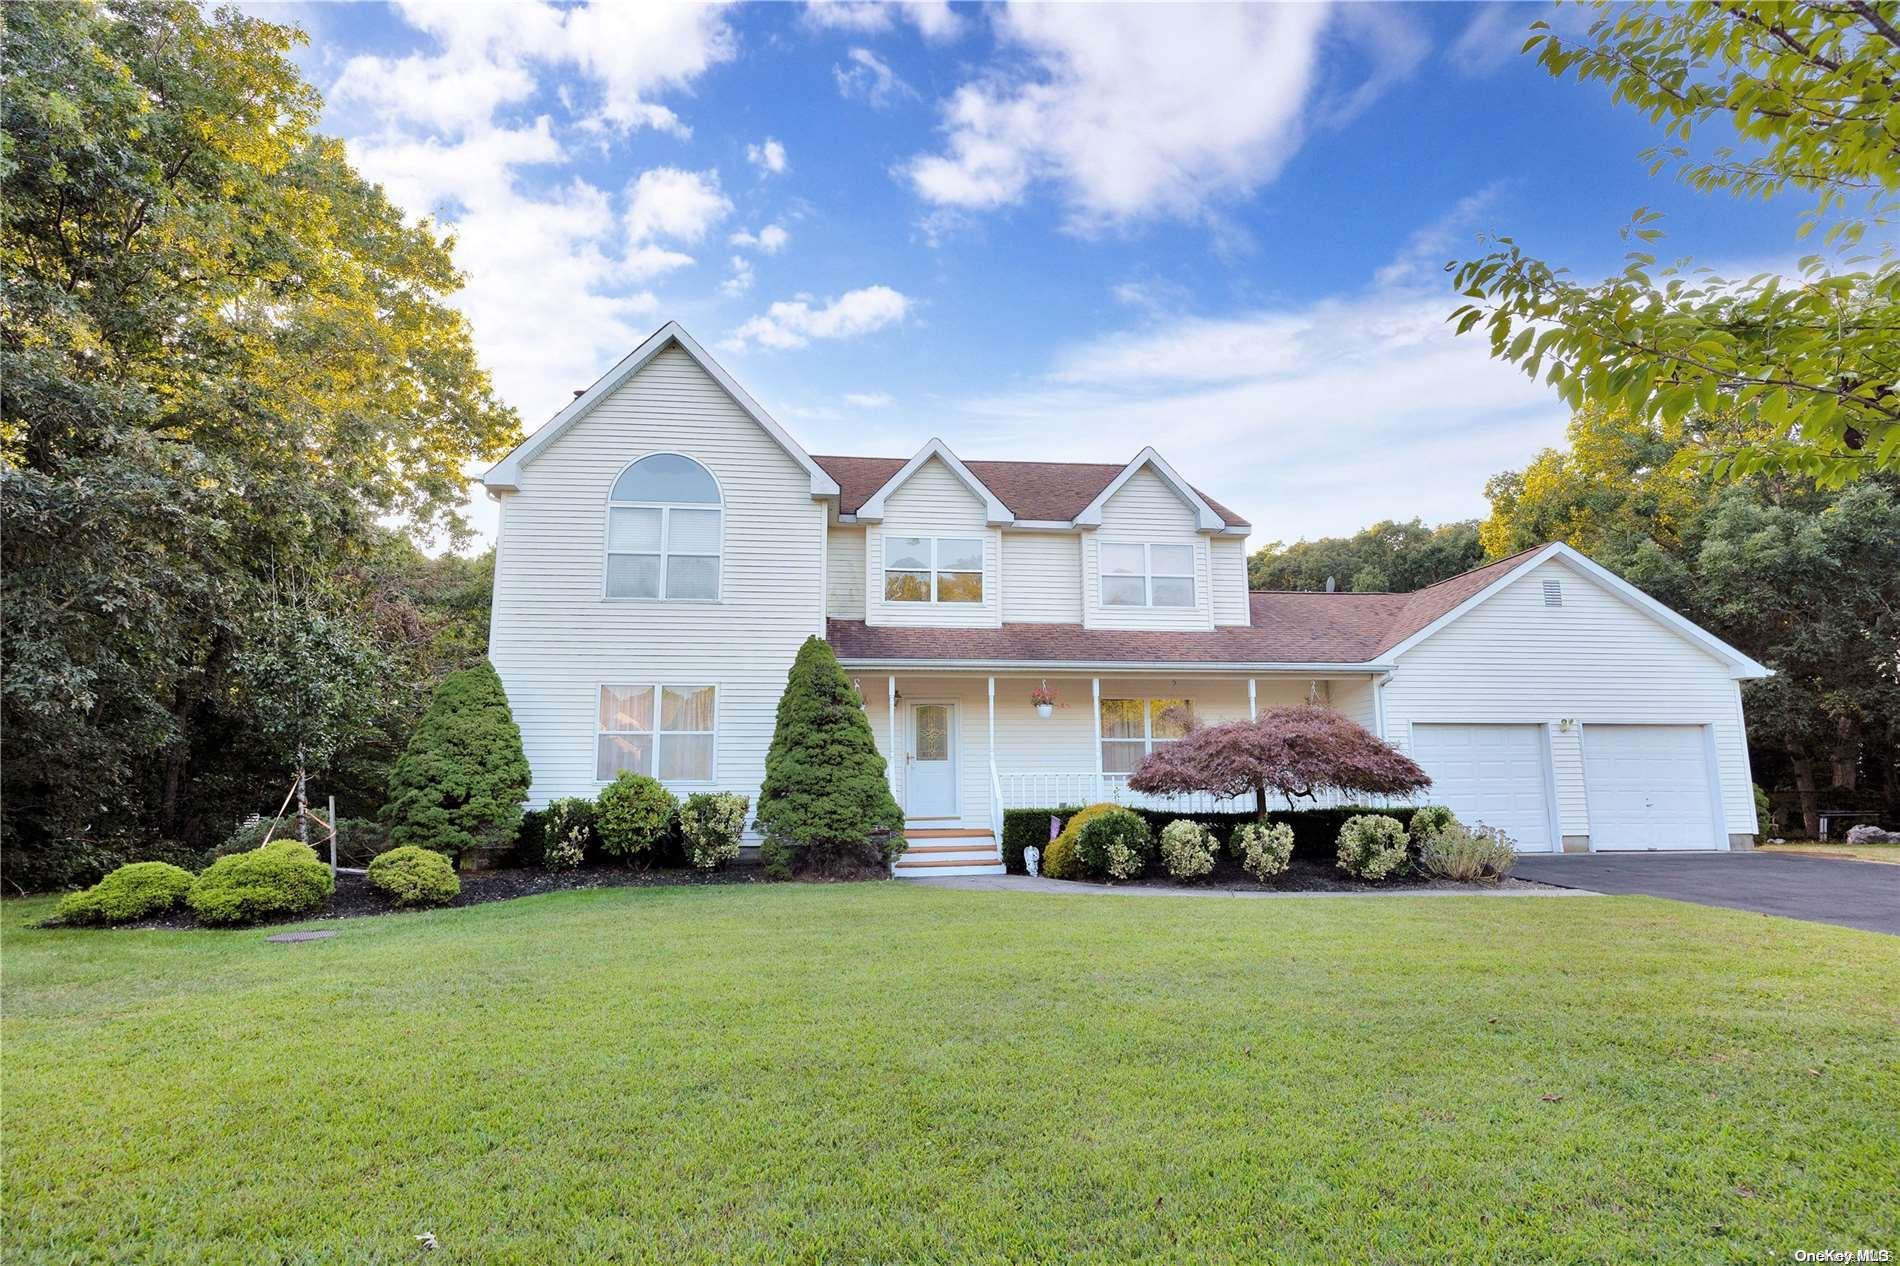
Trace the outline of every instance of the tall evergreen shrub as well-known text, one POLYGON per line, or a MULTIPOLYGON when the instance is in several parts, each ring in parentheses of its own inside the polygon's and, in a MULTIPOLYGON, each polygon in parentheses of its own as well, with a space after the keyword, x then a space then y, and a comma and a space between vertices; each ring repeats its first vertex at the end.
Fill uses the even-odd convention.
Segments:
POLYGON ((486 662, 447 676, 439 686, 412 739, 390 772, 390 798, 381 812, 392 844, 422 846, 455 857, 466 849, 510 841, 520 823, 531 773, 502 683, 493 667, 486 662))
POLYGON ((814 635, 800 648, 780 702, 758 808, 758 823, 775 849, 789 847, 798 862, 823 866, 841 863, 874 864, 902 852, 902 812, 889 790, 886 761, 878 751, 861 701, 828 644, 814 635))

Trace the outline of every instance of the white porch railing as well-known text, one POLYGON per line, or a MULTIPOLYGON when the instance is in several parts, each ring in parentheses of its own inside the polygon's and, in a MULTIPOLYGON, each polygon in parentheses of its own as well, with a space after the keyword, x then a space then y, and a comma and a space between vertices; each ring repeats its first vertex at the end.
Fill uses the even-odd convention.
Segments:
MULTIPOLYGON (((994 795, 1004 809, 1056 807, 1111 802, 1131 807, 1186 814, 1255 812, 1254 796, 1223 798, 1205 794, 1157 796, 1130 791, 1125 776, 1082 771, 997 771, 992 767, 994 795)), ((1401 807, 1419 803, 1411 798, 1328 794, 1293 802, 1279 796, 1269 798, 1268 812, 1360 805, 1375 807, 1401 807)))

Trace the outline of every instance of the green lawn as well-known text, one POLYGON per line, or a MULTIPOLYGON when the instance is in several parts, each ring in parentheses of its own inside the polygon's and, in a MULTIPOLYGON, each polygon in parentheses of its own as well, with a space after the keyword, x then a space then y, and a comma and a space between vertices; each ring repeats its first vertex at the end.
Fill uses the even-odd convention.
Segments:
POLYGON ((975 893, 889 884, 595 891, 339 924, 335 941, 270 946, 259 932, 49 932, 27 927, 49 903, 8 901, 4 913, 5 1261, 415 1262, 418 1231, 439 1237, 431 1263, 614 1261, 1760 1261, 1804 1247, 1900 1247, 1900 938, 1640 898, 1344 898, 1264 900, 975 893))
POLYGON ((1900 863, 1900 844, 1848 844, 1844 842, 1804 842, 1759 845, 1764 851, 1839 857, 1851 857, 1859 860, 1892 863, 1900 863))

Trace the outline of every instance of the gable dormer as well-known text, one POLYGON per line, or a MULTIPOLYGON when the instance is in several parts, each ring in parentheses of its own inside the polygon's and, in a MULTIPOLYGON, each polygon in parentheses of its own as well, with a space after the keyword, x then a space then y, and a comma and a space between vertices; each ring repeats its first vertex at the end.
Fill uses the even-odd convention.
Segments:
POLYGON ((1211 535, 1226 524, 1156 457, 1148 461, 1138 458, 1083 514, 1095 521, 1082 546, 1084 625, 1094 628, 1206 630, 1215 627, 1211 535))
POLYGON ((994 626, 1001 622, 1001 524, 1011 521, 1009 510, 941 441, 933 439, 865 502, 856 515, 865 525, 865 619, 869 624, 954 627, 994 626))

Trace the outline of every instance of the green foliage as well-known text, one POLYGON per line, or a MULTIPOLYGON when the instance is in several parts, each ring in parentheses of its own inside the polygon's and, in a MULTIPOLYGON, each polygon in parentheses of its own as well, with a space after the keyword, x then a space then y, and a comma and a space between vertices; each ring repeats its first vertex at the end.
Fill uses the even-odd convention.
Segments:
POLYGON ((1805 257, 1794 281, 1772 272, 1727 279, 1683 261, 1661 267, 1647 248, 1662 236, 1658 213, 1638 208, 1623 236, 1634 245, 1623 272, 1594 285, 1580 284, 1501 237, 1491 253, 1457 266, 1454 285, 1469 300, 1451 315, 1459 333, 1482 328, 1494 355, 1546 380, 1575 408, 1594 400, 1672 429, 1694 413, 1734 424, 1698 448, 1722 478, 1769 471, 1797 473, 1834 488, 1878 470, 1900 470, 1900 291, 1900 264, 1891 251, 1854 256, 1869 219, 1839 214, 1849 201, 1864 201, 1873 224, 1885 224, 1900 176, 1900 40, 1891 14, 1872 4, 1721 5, 1705 3, 1605 5, 1583 41, 1570 43, 1540 22, 1526 47, 1552 75, 1600 81, 1663 128, 1668 144, 1651 151, 1652 173, 1674 162, 1682 179, 1699 190, 1768 198, 1792 186, 1817 198, 1800 235, 1833 217, 1826 239, 1835 257, 1805 257), (1732 125, 1744 145, 1696 156, 1688 143, 1717 119, 1732 125))
POLYGON ((366 875, 368 884, 386 896, 398 907, 438 906, 450 904, 460 892, 459 880, 449 860, 438 852, 413 846, 403 846, 378 855, 369 864, 366 875))
POLYGON ((680 803, 662 784, 650 777, 623 771, 600 793, 597 804, 596 824, 601 850, 611 856, 638 856, 652 852, 666 839, 676 819, 680 803))
POLYGON ((1153 838, 1147 824, 1139 815, 1116 805, 1104 812, 1094 814, 1081 824, 1075 838, 1077 857, 1087 872, 1093 876, 1124 880, 1140 876, 1153 852, 1153 838))
POLYGON ((1284 545, 1273 541, 1248 557, 1249 588, 1257 590, 1323 591, 1332 577, 1340 589, 1355 592, 1410 592, 1481 565, 1485 558, 1476 521, 1459 521, 1428 528, 1416 518, 1407 522, 1382 521, 1349 537, 1330 537, 1284 545))
POLYGON ((800 859, 822 864, 868 865, 886 861, 902 851, 903 814, 890 791, 885 760, 877 750, 864 707, 828 644, 814 635, 799 650, 779 704, 758 807, 758 822, 766 837, 790 846, 800 859))
POLYGON ((381 815, 392 843, 430 848, 454 857, 469 848, 512 839, 521 819, 530 771, 502 683, 492 666, 484 663, 445 677, 412 739, 390 773, 390 798, 381 815))
POLYGON ((236 925, 310 913, 324 906, 334 887, 328 866, 317 860, 313 851, 294 841, 274 842, 254 851, 219 858, 198 877, 185 899, 200 922, 209 925, 236 925))
POLYGON ((247 670, 285 585, 351 641, 358 597, 338 577, 392 521, 424 531, 458 529, 469 459, 500 455, 519 428, 476 363, 467 323, 449 299, 462 282, 433 223, 412 221, 351 169, 343 146, 312 131, 321 103, 292 60, 300 33, 236 11, 165 1, 17 6, 6 13, 0 229, 0 567, 7 618, 0 630, 0 857, 9 880, 24 887, 71 877, 162 837, 207 849, 265 785, 286 782, 281 728, 267 716, 269 680, 247 670))
POLYGON ((1341 827, 1337 847, 1337 864, 1347 873, 1366 880, 1381 880, 1402 872, 1408 862, 1408 839, 1404 824, 1390 816, 1375 814, 1350 817, 1341 827))
POLYGON ((1071 805, 1048 809, 1023 809, 1005 810, 1003 817, 1003 833, 1000 843, 1003 862, 1009 873, 1025 873, 1024 848, 1031 847, 1046 851, 1051 840, 1050 821, 1065 819, 1078 812, 1079 807, 1071 805))
POLYGON ((1214 869, 1217 846, 1211 831, 1205 826, 1188 819, 1177 819, 1168 823, 1161 832, 1159 846, 1160 857, 1168 874, 1177 879, 1190 880, 1204 877, 1214 869))
MULTIPOLYGON (((1294 835, 1293 855, 1312 860, 1334 860, 1340 827, 1350 817, 1376 811, 1408 824, 1416 810, 1410 807, 1374 808, 1346 806, 1340 808, 1299 810, 1271 815, 1274 823, 1287 825, 1294 835)), ((1048 822, 1052 815, 1067 824, 1082 811, 1072 806, 1005 810, 1003 846, 1006 864, 1013 873, 1022 873, 1021 848, 1028 844, 1044 849, 1043 868, 1047 874, 1049 843, 1048 822)), ((1208 827, 1217 841, 1235 858, 1242 856, 1235 841, 1239 827, 1258 821, 1256 814, 1184 813, 1162 810, 1134 809, 1157 834, 1171 821, 1186 818, 1208 827)))
POLYGON ((679 811, 679 824, 687 862, 696 869, 711 870, 735 859, 739 854, 749 803, 746 797, 735 793, 698 793, 688 797, 679 811))
POLYGON ((760 845, 760 861, 764 878, 773 881, 790 881, 794 876, 795 849, 788 841, 767 837, 760 845))
POLYGON ((1049 842, 1042 856, 1039 869, 1042 876, 1053 879, 1064 880, 1080 879, 1086 877, 1086 869, 1080 859, 1078 842, 1075 834, 1060 835, 1049 842))
POLYGON ((112 871, 89 889, 67 895, 57 906, 57 916, 62 922, 74 924, 120 924, 172 911, 181 903, 196 879, 189 870, 162 862, 151 861, 128 864, 112 871))
POLYGON ((1292 827, 1284 823, 1270 823, 1249 822, 1236 829, 1232 841, 1232 847, 1244 870, 1255 879, 1264 882, 1288 869, 1295 845, 1295 835, 1292 827))
POLYGON ((1482 826, 1469 830, 1455 821, 1434 832, 1414 841, 1419 867, 1428 874, 1463 882, 1495 881, 1507 875, 1514 865, 1516 857, 1514 842, 1500 830, 1482 826))
POLYGON ((1408 836, 1415 850, 1425 840, 1449 828, 1459 825, 1455 816, 1448 807, 1440 805, 1424 805, 1414 810, 1406 826, 1408 836))
POLYGON ((599 808, 596 801, 582 797, 566 797, 550 801, 540 815, 541 851, 538 860, 549 870, 573 869, 580 865, 588 854, 601 848, 598 827, 599 808))

